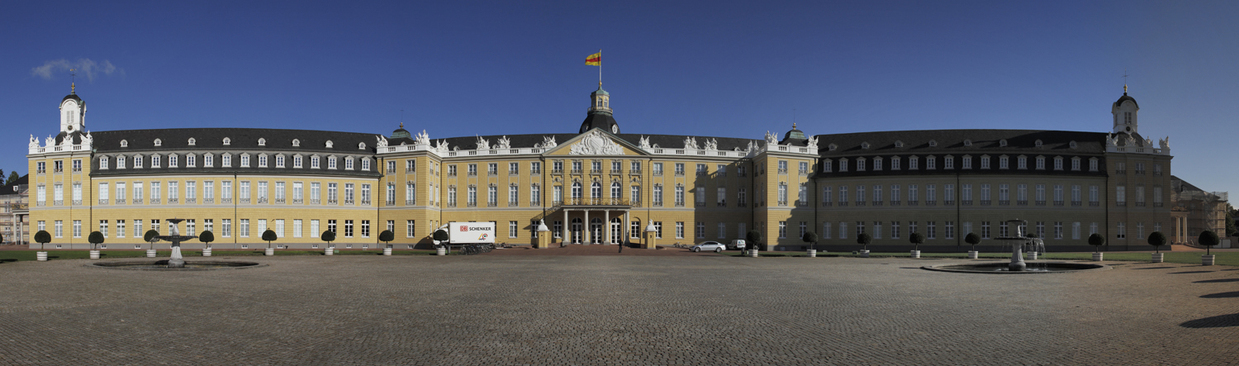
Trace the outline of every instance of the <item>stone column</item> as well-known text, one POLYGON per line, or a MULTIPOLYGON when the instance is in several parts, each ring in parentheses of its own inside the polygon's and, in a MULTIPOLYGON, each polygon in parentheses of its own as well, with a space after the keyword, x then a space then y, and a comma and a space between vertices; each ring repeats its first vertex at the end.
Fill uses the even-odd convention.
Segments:
POLYGON ((582 232, 582 244, 587 244, 591 242, 591 235, 589 215, 589 209, 583 210, 584 214, 582 232))
POLYGON ((604 210, 604 224, 603 228, 604 238, 603 242, 608 242, 612 238, 610 225, 609 218, 609 210, 604 210))
POLYGON ((565 207, 564 210, 563 233, 563 237, 561 238, 561 242, 567 242, 570 238, 570 229, 571 231, 570 225, 568 211, 565 207))

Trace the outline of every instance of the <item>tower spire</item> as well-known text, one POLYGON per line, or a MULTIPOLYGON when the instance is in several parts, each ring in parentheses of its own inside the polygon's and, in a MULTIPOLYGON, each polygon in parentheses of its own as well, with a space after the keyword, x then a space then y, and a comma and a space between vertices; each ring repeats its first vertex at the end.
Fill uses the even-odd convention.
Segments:
POLYGON ((1127 81, 1127 77, 1129 76, 1127 73, 1127 72, 1125 68, 1123 78, 1124 76, 1124 95, 1127 95, 1128 90, 1127 81))
POLYGON ((71 86, 71 94, 75 94, 75 76, 76 76, 75 72, 76 70, 71 68, 70 70, 72 79, 71 86))

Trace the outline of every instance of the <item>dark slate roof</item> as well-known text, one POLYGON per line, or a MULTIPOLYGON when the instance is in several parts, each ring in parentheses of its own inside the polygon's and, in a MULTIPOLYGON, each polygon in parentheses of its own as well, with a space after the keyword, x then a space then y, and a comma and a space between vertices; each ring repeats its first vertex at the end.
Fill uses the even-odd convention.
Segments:
POLYGON ((93 140, 93 148, 100 153, 118 153, 185 150, 238 151, 300 151, 324 153, 345 154, 374 153, 379 134, 308 130, 268 129, 246 128, 178 128, 171 129, 98 131, 91 133, 93 140), (258 146, 258 138, 266 138, 266 146, 258 146), (225 136, 231 140, 231 144, 226 146, 222 143, 225 136), (154 146, 154 139, 161 139, 162 146, 158 147, 154 146), (120 144, 121 140, 127 140, 128 148, 122 148, 120 144), (300 140, 300 147, 293 147, 293 139, 300 140), (189 138, 195 138, 195 145, 190 147, 188 143, 189 138), (333 141, 333 148, 325 148, 328 140, 333 141), (358 149, 358 143, 365 143, 366 150, 358 149))
POLYGON ((23 175, 16 181, 12 183, 0 186, 0 195, 9 195, 19 193, 19 191, 14 188, 20 189, 20 187, 28 184, 28 175, 23 175))
POLYGON ((1105 154, 1104 142, 1107 134, 1103 133, 1071 131, 975 129, 973 130, 926 130, 869 132, 842 134, 817 135, 819 152, 822 157, 880 154, 904 154, 1017 152, 1032 154, 1040 152, 1047 153, 1105 154), (1071 149, 1069 145, 1072 140, 1077 143, 1077 149, 1071 149), (1000 147, 1000 141, 1005 139, 1008 146, 1000 147), (837 145, 837 149, 833 151, 828 150, 831 144, 837 145), (904 147, 895 147, 896 141, 901 141, 904 147), (1042 141, 1042 147, 1035 146, 1037 139, 1042 141), (971 146, 964 146, 965 140, 971 140, 971 146), (869 145, 868 150, 861 147, 866 141, 869 145), (930 141, 935 141, 937 146, 930 146, 930 141))
POLYGON ((77 101, 79 105, 83 105, 84 107, 84 102, 81 101, 83 100, 74 93, 70 93, 72 94, 67 95, 63 98, 61 103, 62 103, 66 100, 73 99, 77 101))
MULTIPOLYGON (((711 139, 717 139, 719 150, 733 150, 737 148, 743 150, 747 148, 749 141, 759 146, 765 142, 761 140, 736 138, 674 135, 624 134, 618 134, 617 137, 635 146, 639 146, 641 137, 647 137, 651 145, 663 148, 676 149, 683 148, 685 138, 692 137, 696 139, 699 147, 704 147, 705 142, 711 139)), ((528 148, 543 142, 545 137, 555 137, 556 144, 562 144, 569 140, 578 136, 580 134, 564 134, 540 134, 506 135, 512 147, 528 148)), ((437 144, 441 139, 449 144, 449 149, 454 150, 457 146, 462 150, 471 150, 477 148, 477 136, 468 136, 439 139, 432 139, 432 144, 437 144)), ((503 135, 488 135, 480 137, 486 139, 493 147, 503 135)), ((398 141, 389 140, 390 145, 399 145, 398 141)), ((407 144, 413 145, 413 141, 408 139, 407 144)))
POLYGON ((1193 191, 1205 192, 1204 190, 1174 175, 1171 175, 1172 182, 1172 186, 1176 192, 1193 191))
POLYGON ((612 132, 612 126, 616 126, 615 131, 619 131, 616 121, 611 114, 599 112, 590 112, 580 126, 579 133, 584 133, 594 128, 600 128, 608 132, 612 132))
POLYGON ((1119 106, 1125 101, 1129 100, 1133 102, 1136 106, 1138 110, 1139 107, 1138 104, 1134 98, 1129 96, 1125 91, 1123 95, 1113 104, 1113 107, 1117 108, 1119 106))

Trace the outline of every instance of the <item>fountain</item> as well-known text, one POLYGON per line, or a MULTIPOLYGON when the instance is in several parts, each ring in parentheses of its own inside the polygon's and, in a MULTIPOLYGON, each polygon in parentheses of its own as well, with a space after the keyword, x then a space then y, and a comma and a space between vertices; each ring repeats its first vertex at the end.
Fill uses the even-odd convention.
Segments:
POLYGON ((178 234, 178 225, 185 219, 171 218, 166 221, 172 224, 170 230, 172 235, 162 236, 157 236, 157 239, 169 241, 171 244, 171 256, 168 262, 168 268, 185 268, 185 262, 181 253, 180 246, 181 241, 197 238, 197 236, 183 236, 178 234))
POLYGON ((162 236, 156 236, 157 239, 170 241, 172 251, 170 259, 153 262, 93 262, 92 266, 105 268, 122 269, 153 270, 202 270, 258 267, 265 266, 252 262, 216 261, 198 261, 187 263, 181 253, 180 242, 198 237, 179 235, 177 225, 185 219, 171 218, 166 221, 172 223, 170 235, 162 236))
POLYGON ((922 269, 939 271, 977 273, 1058 273, 1069 271, 1089 269, 1109 268, 1101 265, 1057 262, 1041 262, 1031 265, 1025 262, 1024 253, 1026 249, 1029 254, 1029 260, 1037 260, 1037 254, 1044 254, 1045 250, 1044 242, 1041 238, 1031 237, 1023 231, 1027 225, 1027 221, 1017 219, 1005 221, 1006 226, 1015 225, 1015 235, 994 238, 1005 243, 1011 248, 1011 258, 1009 263, 994 263, 943 265, 926 266, 922 269))

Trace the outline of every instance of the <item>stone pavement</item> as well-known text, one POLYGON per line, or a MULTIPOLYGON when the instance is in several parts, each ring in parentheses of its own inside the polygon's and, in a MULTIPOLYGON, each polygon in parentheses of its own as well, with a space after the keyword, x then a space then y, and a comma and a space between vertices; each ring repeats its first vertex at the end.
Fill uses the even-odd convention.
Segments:
POLYGON ((1113 262, 1113 269, 1074 273, 1013 276, 932 272, 918 266, 961 261, 882 258, 754 258, 711 256, 303 256, 240 258, 270 264, 261 268, 192 272, 126 271, 87 267, 88 260, 0 263, 0 364, 270 364, 293 365, 408 364, 455 365, 502 364, 872 364, 895 365, 952 364, 1239 364, 1239 267, 1113 262))

